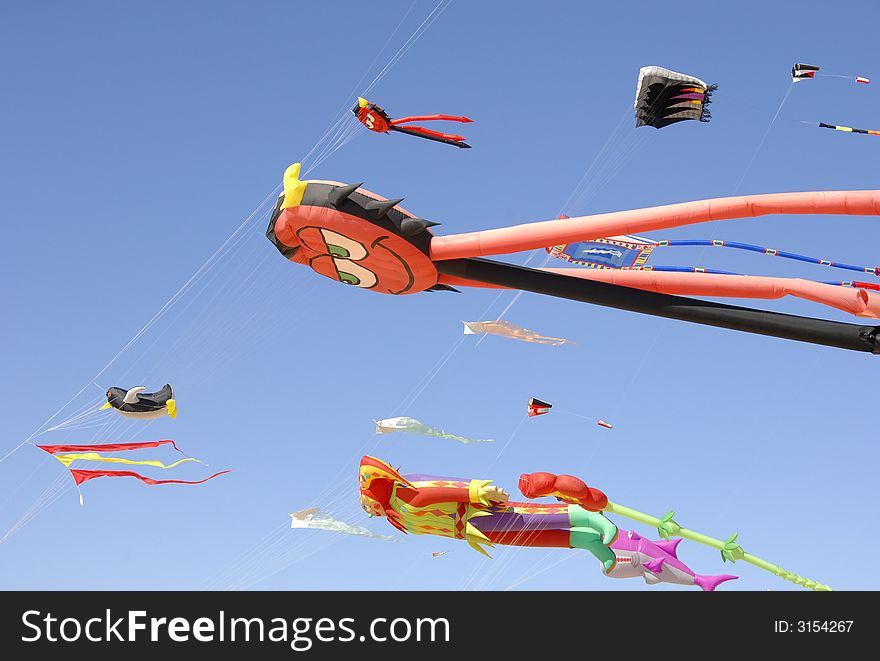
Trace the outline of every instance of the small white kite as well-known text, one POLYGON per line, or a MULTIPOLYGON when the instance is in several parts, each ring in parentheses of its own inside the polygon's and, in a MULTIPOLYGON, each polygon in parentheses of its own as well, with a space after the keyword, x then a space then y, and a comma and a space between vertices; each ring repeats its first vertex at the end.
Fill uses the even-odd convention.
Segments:
POLYGON ((450 434, 441 429, 427 425, 413 418, 407 417, 396 417, 380 420, 374 420, 376 427, 375 432, 378 434, 384 434, 398 432, 403 432, 427 436, 454 440, 464 444, 494 442, 494 439, 479 439, 450 434))
POLYGON ((389 541, 397 541, 394 537, 376 534, 362 527, 346 523, 335 519, 330 515, 315 507, 291 513, 291 528, 309 528, 322 530, 389 541))

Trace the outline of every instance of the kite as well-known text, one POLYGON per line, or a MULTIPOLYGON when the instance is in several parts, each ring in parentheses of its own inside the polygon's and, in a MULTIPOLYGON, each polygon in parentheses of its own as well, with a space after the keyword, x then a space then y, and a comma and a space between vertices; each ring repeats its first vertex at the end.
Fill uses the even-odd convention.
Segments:
POLYGON ((393 527, 405 533, 428 534, 464 540, 477 551, 488 556, 483 546, 508 545, 512 546, 574 548, 589 551, 599 560, 605 575, 615 577, 643 576, 649 584, 661 582, 696 585, 707 592, 734 576, 699 576, 677 559, 676 544, 662 540, 651 543, 632 532, 621 531, 600 511, 609 504, 603 493, 592 489, 576 478, 554 475, 552 489, 540 494, 531 482, 520 482, 525 496, 531 498, 565 493, 570 502, 554 504, 521 502, 511 502, 507 493, 488 480, 440 477, 427 475, 402 475, 385 462, 366 455, 361 461, 359 474, 360 502, 365 511, 372 516, 385 517, 393 527))
POLYGON ((166 414, 173 419, 177 417, 177 409, 171 385, 166 383, 159 391, 152 393, 145 393, 146 386, 139 386, 126 390, 116 387, 111 387, 106 393, 108 402, 102 406, 101 410, 113 408, 120 415, 124 417, 144 420, 159 418, 166 414))
POLYGON ((684 297, 688 295, 769 299, 792 294, 867 318, 877 318, 880 300, 875 292, 794 279, 695 273, 666 273, 566 268, 562 269, 530 268, 483 258, 581 241, 671 228, 702 222, 776 214, 819 214, 880 215, 880 190, 768 194, 714 199, 567 219, 559 219, 437 237, 429 230, 438 223, 417 217, 400 207, 401 199, 386 199, 360 189, 361 184, 299 180, 300 164, 294 164, 285 171, 282 193, 271 216, 266 235, 283 256, 333 280, 380 293, 402 295, 425 291, 455 290, 462 286, 515 289, 700 324, 865 352, 880 352, 880 326, 853 324, 779 313, 684 297))
MULTIPOLYGON (((88 445, 37 445, 38 448, 52 455, 67 468, 78 486, 92 479, 103 477, 133 477, 148 485, 175 484, 184 484, 193 485, 200 484, 231 471, 223 470, 199 481, 167 480, 157 480, 129 470, 99 470, 70 468, 74 461, 88 461, 132 465, 141 465, 164 469, 171 469, 185 462, 202 462, 190 456, 167 465, 157 460, 135 460, 116 457, 108 457, 101 453, 112 453, 138 450, 170 445, 178 452, 183 453, 172 440, 159 440, 161 441, 88 445)), ((82 505, 82 495, 80 501, 82 505)))
POLYGON ((398 432, 403 432, 438 438, 443 438, 457 441, 463 444, 494 442, 494 439, 479 439, 450 434, 441 429, 427 425, 411 417, 396 417, 387 419, 374 421, 376 426, 375 433, 380 434, 384 434, 398 432))
POLYGON ((363 125, 370 130, 379 133, 398 132, 452 145, 461 148, 470 148, 463 136, 435 131, 419 126, 408 125, 413 122, 420 121, 450 121, 464 123, 470 123, 474 121, 464 116, 454 116, 439 114, 433 115, 413 116, 396 119, 391 119, 387 113, 379 106, 369 102, 365 98, 358 97, 358 102, 351 110, 363 125))
POLYGON ((825 285, 880 291, 880 285, 859 281, 827 281, 819 282, 797 279, 760 278, 724 271, 695 267, 667 266, 653 266, 646 263, 658 247, 705 246, 739 249, 804 262, 880 276, 880 267, 856 265, 808 256, 752 244, 719 240, 654 240, 633 236, 616 236, 605 239, 556 245, 545 249, 550 255, 571 263, 593 269, 611 269, 623 271, 650 271, 658 273, 692 273, 744 277, 748 280, 720 280, 716 278, 637 275, 582 275, 581 277, 667 293, 698 295, 710 288, 718 295, 737 297, 774 298, 790 295, 822 303, 860 316, 873 317, 879 313, 872 298, 855 293, 839 293, 825 285))
MULTIPOLYGON (((820 70, 820 67, 808 64, 800 63, 795 63, 791 70, 792 82, 799 82, 806 79, 813 79, 820 70)), ((870 80, 867 77, 824 73, 819 76, 826 76, 853 79, 855 83, 869 84, 870 80)))
MULTIPOLYGON (((545 250, 552 256, 573 264, 592 268, 631 269, 635 270, 644 267, 653 252, 658 246, 657 242, 642 237, 630 236, 615 236, 607 238, 600 238, 593 241, 585 241, 546 247, 545 250)), ((570 217, 562 214, 558 219, 567 219, 570 217)))
POLYGON ((552 404, 543 401, 536 398, 530 398, 528 401, 528 407, 527 412, 529 417, 533 417, 549 413, 550 409, 552 408, 552 404))
POLYGON ((821 122, 817 125, 821 128, 831 129, 844 132, 857 133, 872 135, 880 135, 880 130, 871 130, 855 128, 824 123, 825 122, 821 122))
MULTIPOLYGON (((658 248, 673 247, 710 247, 743 250, 827 267, 847 270, 880 276, 880 267, 848 264, 840 261, 814 257, 754 244, 713 239, 654 240, 637 236, 615 236, 591 241, 578 242, 547 247, 546 251, 552 256, 573 264, 590 268, 632 270, 659 270, 679 269, 683 267, 660 267, 648 266, 647 263, 658 248)), ((710 271, 705 269, 696 272, 710 271)), ((559 216, 564 219, 569 216, 559 216)))
POLYGON ((674 123, 689 120, 708 122, 711 116, 708 107, 713 92, 717 89, 717 85, 708 85, 698 78, 655 66, 648 66, 640 69, 634 106, 637 127, 650 126, 660 129, 674 123))
POLYGON ((492 321, 481 321, 473 322, 464 321, 464 335, 485 333, 516 340, 553 346, 560 346, 566 344, 575 344, 571 340, 541 335, 534 331, 522 327, 505 320, 496 320, 492 321))
POLYGON ((721 583, 739 578, 731 575, 704 576, 696 574, 677 558, 677 547, 681 539, 651 541, 642 537, 633 531, 624 531, 611 546, 616 556, 616 565, 605 575, 611 578, 631 578, 641 576, 647 584, 667 583, 685 585, 696 585, 705 591, 713 591, 721 583))
POLYGON ((449 552, 432 552, 432 557, 440 557, 447 554, 449 552))
MULTIPOLYGON (((535 398, 529 398, 527 411, 528 417, 533 417, 549 413, 553 405, 535 398)), ((596 422, 598 426, 610 429, 614 428, 612 424, 602 419, 598 419, 596 422)), ((560 410, 559 413, 564 414, 571 415, 582 418, 587 418, 587 416, 572 412, 560 410)))
POLYGON ((679 537, 714 548, 720 552, 724 562, 734 562, 741 560, 802 586, 817 591, 831 591, 829 586, 800 576, 746 552, 737 541, 738 534, 734 534, 722 541, 681 527, 673 518, 676 512, 669 512, 662 518, 656 518, 638 511, 610 501, 602 491, 588 486, 581 479, 568 475, 557 475, 545 472, 536 472, 529 474, 521 474, 519 482, 520 490, 526 498, 537 498, 547 496, 556 497, 559 501, 571 504, 578 504, 594 511, 600 511, 625 517, 657 529, 662 540, 669 541, 671 537, 679 537))
POLYGON ((791 70, 792 82, 800 82, 801 80, 814 78, 815 74, 820 70, 820 67, 807 64, 797 63, 793 65, 791 70))
POLYGON ((362 527, 340 521, 316 507, 312 507, 298 512, 291 513, 291 529, 310 528, 345 534, 389 541, 397 541, 394 537, 376 534, 362 527))

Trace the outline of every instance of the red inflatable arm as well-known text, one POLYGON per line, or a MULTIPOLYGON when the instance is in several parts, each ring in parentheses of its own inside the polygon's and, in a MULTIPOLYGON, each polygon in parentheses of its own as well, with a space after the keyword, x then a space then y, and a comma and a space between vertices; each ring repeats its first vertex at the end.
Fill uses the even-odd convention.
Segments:
POLYGON ((525 497, 531 499, 549 496, 553 496, 562 501, 577 504, 591 511, 601 511, 608 505, 608 498, 602 491, 590 487, 579 478, 569 475, 557 475, 546 472, 536 472, 531 474, 525 473, 520 476, 519 489, 525 497))

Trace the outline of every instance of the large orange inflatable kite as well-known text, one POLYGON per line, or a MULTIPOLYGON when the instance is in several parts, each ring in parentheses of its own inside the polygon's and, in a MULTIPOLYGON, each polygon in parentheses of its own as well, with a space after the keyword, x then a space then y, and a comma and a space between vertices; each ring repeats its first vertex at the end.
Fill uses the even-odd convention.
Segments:
POLYGON ((587 216, 546 221, 438 237, 429 230, 438 223, 416 217, 400 206, 401 199, 386 199, 360 188, 361 184, 345 184, 333 181, 300 181, 300 164, 293 164, 284 175, 284 188, 270 220, 267 236, 284 256, 336 281, 387 294, 401 295, 424 291, 453 290, 458 286, 511 288, 696 323, 865 352, 880 352, 880 326, 852 324, 784 314, 683 297, 694 296, 770 299, 793 295, 867 318, 880 318, 880 299, 877 292, 798 279, 716 274, 550 268, 535 269, 489 260, 483 257, 713 221, 777 214, 794 215, 813 214, 880 215, 880 191, 799 192, 723 198, 587 216))

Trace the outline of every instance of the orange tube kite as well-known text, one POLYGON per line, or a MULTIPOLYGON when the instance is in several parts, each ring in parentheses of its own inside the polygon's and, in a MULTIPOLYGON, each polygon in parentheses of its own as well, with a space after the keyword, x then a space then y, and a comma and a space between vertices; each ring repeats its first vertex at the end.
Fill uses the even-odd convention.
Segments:
MULTIPOLYGON (((869 318, 880 318, 880 295, 864 289, 848 288, 802 279, 758 276, 650 271, 633 271, 601 269, 546 268, 540 270, 546 272, 665 294, 732 298, 777 299, 789 295, 832 307, 857 316, 869 318)), ((445 275, 440 275, 440 282, 448 285, 499 288, 493 285, 445 275)))
POLYGON ((815 214, 880 215, 880 190, 860 191, 800 192, 731 197, 680 203, 648 208, 553 220, 432 238, 430 246, 430 258, 435 261, 512 253, 559 244, 590 240, 624 234, 633 234, 719 220, 727 220, 775 214, 794 215, 815 214))

